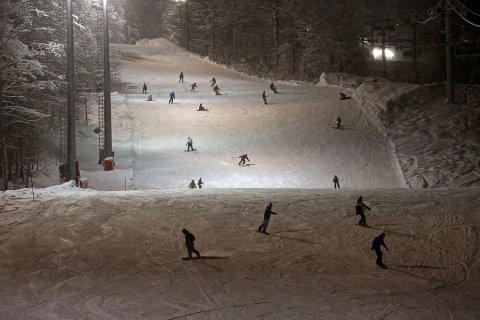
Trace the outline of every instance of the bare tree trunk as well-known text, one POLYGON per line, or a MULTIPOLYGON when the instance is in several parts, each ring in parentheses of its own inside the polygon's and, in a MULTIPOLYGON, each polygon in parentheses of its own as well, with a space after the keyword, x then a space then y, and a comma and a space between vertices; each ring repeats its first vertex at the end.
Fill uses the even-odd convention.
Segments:
POLYGON ((7 190, 8 188, 8 167, 9 167, 7 155, 6 144, 3 125, 3 105, 2 98, 0 95, 0 136, 1 164, 2 170, 1 170, 3 182, 3 191, 7 190))
POLYGON ((279 0, 275 0, 274 17, 274 34, 275 39, 274 50, 274 66, 277 67, 279 63, 279 37, 280 39, 279 32, 280 34, 279 25, 279 0))

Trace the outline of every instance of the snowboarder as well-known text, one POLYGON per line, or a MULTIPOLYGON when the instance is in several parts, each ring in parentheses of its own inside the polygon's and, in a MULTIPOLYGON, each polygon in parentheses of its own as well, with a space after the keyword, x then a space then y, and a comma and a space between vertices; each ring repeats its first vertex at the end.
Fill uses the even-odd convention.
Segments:
POLYGON ((154 96, 150 95, 148 96, 146 101, 153 101, 153 97, 154 96))
POLYGON ((384 244, 385 233, 381 233, 379 236, 375 237, 372 243, 371 251, 372 250, 374 250, 376 255, 377 255, 376 264, 381 267, 385 267, 385 263, 384 265, 382 259, 383 258, 383 254, 381 250, 381 246, 385 247, 387 251, 389 251, 388 247, 384 244))
POLYGON ((371 210, 371 208, 364 204, 362 196, 361 195, 357 201, 356 210, 356 215, 360 215, 361 218, 360 219, 358 223, 358 225, 363 226, 367 226, 366 221, 365 213, 365 209, 371 210))
POLYGON ((143 88, 142 92, 143 94, 147 94, 147 87, 146 83, 143 84, 143 88))
POLYGON ((341 128, 341 124, 342 120, 340 116, 339 116, 336 121, 336 128, 339 129, 341 128))
POLYGON ((277 91, 277 89, 274 84, 273 81, 270 85, 270 89, 274 92, 274 94, 280 93, 277 91))
POLYGON ((245 154, 238 157, 241 159, 239 163, 237 164, 240 165, 245 165, 245 161, 246 159, 249 163, 250 161, 247 155, 247 154, 245 154))
POLYGON ((337 186, 340 190, 339 179, 336 175, 334 175, 333 179, 334 185, 335 190, 337 188, 337 186))
POLYGON ((195 83, 197 82, 194 82, 191 86, 191 91, 195 91, 195 88, 199 86, 195 83))
POLYGON ((264 91, 263 90, 262 97, 264 101, 264 104, 267 105, 267 101, 266 99, 267 95, 266 97, 266 92, 264 91))
POLYGON ((204 108, 201 102, 200 105, 201 106, 199 106, 197 111, 206 111, 208 110, 204 108))
POLYGON ((170 96, 169 103, 170 105, 170 103, 172 104, 174 103, 175 95, 174 91, 173 91, 168 95, 170 96))
POLYGON ((190 148, 193 152, 194 150, 193 145, 193 141, 189 136, 187 139, 187 144, 186 142, 187 147, 187 151, 190 151, 190 148))
POLYGON ((183 71, 182 71, 179 76, 179 84, 180 82, 184 83, 184 76, 183 71))
POLYGON ((186 259, 191 259, 192 257, 192 253, 195 253, 198 259, 201 256, 199 252, 199 251, 196 250, 194 246, 195 236, 186 229, 183 229, 182 232, 184 234, 185 238, 185 243, 187 250, 188 254, 188 258, 186 259))
POLYGON ((344 93, 340 93, 340 100, 352 99, 350 98, 352 97, 347 97, 344 93))
POLYGON ((196 188, 196 185, 193 179, 192 179, 188 187, 193 189, 196 188))
POLYGON ((217 86, 219 85, 215 85, 213 88, 213 92, 214 91, 216 95, 222 95, 218 92, 222 90, 217 86))
POLYGON ((262 232, 265 234, 270 234, 265 230, 267 229, 270 217, 271 213, 272 214, 276 215, 276 213, 272 211, 271 210, 273 206, 271 202, 270 202, 266 209, 264 213, 264 218, 263 223, 259 226, 257 230, 258 232, 262 232))
POLYGON ((202 188, 203 184, 204 184, 202 180, 202 178, 200 178, 197 183, 198 187, 198 188, 202 188))
POLYGON ((208 82, 211 82, 211 87, 214 87, 216 84, 216 80, 213 76, 212 79, 208 82))

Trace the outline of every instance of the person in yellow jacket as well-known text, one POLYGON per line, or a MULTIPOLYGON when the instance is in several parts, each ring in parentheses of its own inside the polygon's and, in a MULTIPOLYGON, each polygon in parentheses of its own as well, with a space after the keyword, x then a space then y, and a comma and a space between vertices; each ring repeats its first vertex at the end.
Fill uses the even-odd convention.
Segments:
POLYGON ((197 187, 194 180, 191 180, 191 181, 188 187, 194 189, 192 188, 196 188, 197 187))

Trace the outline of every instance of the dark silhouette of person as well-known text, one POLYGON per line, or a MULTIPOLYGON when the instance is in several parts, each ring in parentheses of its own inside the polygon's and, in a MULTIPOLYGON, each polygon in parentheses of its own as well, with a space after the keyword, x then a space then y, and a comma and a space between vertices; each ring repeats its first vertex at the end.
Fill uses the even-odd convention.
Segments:
POLYGON ((357 201, 356 208, 356 214, 359 215, 360 215, 360 219, 358 223, 358 225, 363 226, 367 226, 366 221, 365 213, 365 209, 371 210, 370 207, 369 207, 363 203, 363 199, 361 195, 357 201))
POLYGON ((266 92, 264 91, 263 90, 262 97, 264 101, 264 104, 267 105, 267 101, 266 99, 267 95, 266 97, 266 92))
POLYGON ((215 85, 213 88, 213 92, 214 91, 216 95, 221 95, 219 91, 221 91, 221 89, 217 86, 219 85, 215 85))
POLYGON ((206 110, 203 106, 201 102, 200 104, 197 111, 206 111, 206 110))
POLYGON ((352 97, 347 97, 344 93, 340 93, 340 100, 352 99, 350 98, 352 97))
POLYGON ((339 116, 336 121, 336 128, 339 129, 341 128, 341 124, 342 120, 340 116, 339 116))
POLYGON ((201 177, 200 177, 197 183, 198 187, 198 188, 202 188, 204 183, 203 182, 201 177))
POLYGON ((153 97, 154 96, 150 95, 148 96, 146 101, 153 101, 153 97))
POLYGON ((173 104, 174 102, 175 97, 175 93, 172 91, 169 95, 169 97, 170 95, 169 104, 173 104))
POLYGON ((179 76, 179 84, 180 82, 184 83, 184 76, 183 71, 182 71, 179 76))
POLYGON ((193 145, 193 141, 189 136, 187 139, 187 151, 190 151, 190 148, 193 152, 194 150, 193 145))
POLYGON ((208 82, 211 82, 211 87, 214 87, 216 85, 216 81, 215 77, 211 77, 213 78, 208 82))
POLYGON ((239 165, 243 165, 245 164, 245 160, 247 160, 249 163, 250 161, 247 155, 247 154, 245 154, 238 157, 241 159, 239 163, 237 164, 239 165))
POLYGON ((146 83, 143 84, 143 88, 142 92, 143 94, 147 94, 147 87, 146 83))
POLYGON ((274 92, 274 94, 280 93, 277 91, 277 89, 274 84, 273 81, 270 85, 270 89, 274 92))
POLYGON ((197 82, 194 82, 191 86, 191 91, 195 91, 195 88, 199 86, 195 83, 197 82))
POLYGON ((269 221, 271 214, 277 215, 276 214, 276 213, 272 211, 271 210, 273 206, 271 202, 270 202, 266 209, 264 213, 264 218, 263 223, 259 226, 257 231, 260 232, 262 232, 266 234, 270 234, 266 231, 269 223, 269 221))
POLYGON ((197 258, 201 257, 200 252, 197 250, 196 250, 194 245, 195 237, 193 234, 186 229, 183 229, 182 232, 184 234, 185 238, 185 243, 187 250, 188 254, 188 258, 186 259, 191 259, 192 257, 192 253, 195 253, 197 257, 197 258))
POLYGON ((333 179, 334 185, 335 190, 337 188, 337 186, 340 190, 339 179, 336 175, 334 175, 333 179))
POLYGON ((383 254, 381 250, 381 246, 385 247, 387 251, 389 251, 388 247, 384 244, 385 233, 381 233, 379 236, 375 237, 372 243, 371 251, 372 250, 374 250, 376 255, 377 255, 376 264, 381 267, 385 267, 385 265, 383 262, 383 254))

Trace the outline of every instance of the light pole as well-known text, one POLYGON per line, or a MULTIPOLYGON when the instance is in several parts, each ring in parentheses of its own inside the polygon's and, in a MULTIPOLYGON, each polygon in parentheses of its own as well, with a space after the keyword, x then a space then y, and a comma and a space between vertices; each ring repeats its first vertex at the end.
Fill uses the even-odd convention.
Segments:
POLYGON ((110 81, 110 71, 109 48, 109 43, 108 20, 108 13, 107 0, 103 0, 103 26, 104 48, 104 122, 105 126, 104 139, 104 151, 105 157, 109 157, 113 156, 112 149, 112 135, 111 112, 111 104, 110 81))
POLYGON ((67 0, 67 80, 68 84, 67 97, 67 147, 66 172, 65 172, 67 180, 71 180, 75 179, 76 145, 75 109, 75 92, 74 69, 73 25, 72 3, 71 0, 67 0))

